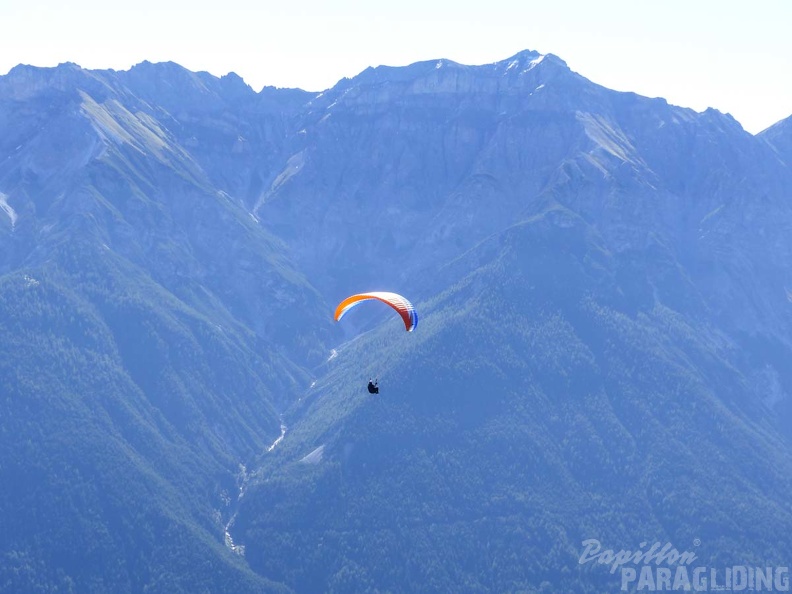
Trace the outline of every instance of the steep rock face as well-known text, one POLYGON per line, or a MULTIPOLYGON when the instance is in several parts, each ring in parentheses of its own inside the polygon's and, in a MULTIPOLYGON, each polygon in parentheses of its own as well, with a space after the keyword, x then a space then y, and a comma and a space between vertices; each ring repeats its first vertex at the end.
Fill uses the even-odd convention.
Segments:
POLYGON ((266 224, 293 245, 299 260, 317 271, 315 277, 335 294, 354 277, 362 264, 370 279, 406 283, 416 267, 428 264, 425 257, 413 257, 436 247, 438 259, 453 256, 511 220, 541 188, 565 147, 542 146, 539 139, 524 151, 511 150, 531 137, 533 125, 555 131, 559 124, 555 112, 544 118, 520 120, 522 104, 531 102, 530 94, 546 79, 556 76, 558 61, 529 54, 515 59, 523 62, 513 81, 507 63, 485 71, 444 61, 414 65, 404 70, 382 68, 368 71, 312 101, 304 130, 304 143, 296 149, 274 184, 263 194, 256 211, 266 224), (308 239, 297 224, 319 230, 308 239))
MULTIPOLYGON (((318 297, 289 263, 278 240, 263 231, 241 201, 216 188, 197 157, 181 144, 165 111, 148 106, 145 84, 134 78, 143 88, 138 96, 126 88, 120 88, 120 74, 73 72, 73 66, 62 66, 74 75, 70 91, 50 88, 30 100, 51 105, 51 116, 25 120, 26 104, 6 99, 8 121, 14 122, 9 135, 26 141, 12 150, 15 140, 6 143, 7 157, 0 168, 0 187, 16 213, 30 213, 15 230, 14 241, 21 242, 35 230, 40 244, 71 221, 90 216, 97 222, 95 229, 101 241, 150 273, 161 283, 194 306, 199 300, 190 295, 207 290, 248 325, 283 341, 300 336, 300 327, 310 332, 320 324, 314 314, 291 314, 293 304, 318 303, 318 297), (89 90, 98 85, 105 93, 95 98, 89 90)), ((198 104, 205 111, 211 102, 203 96, 211 93, 201 86, 198 99, 181 90, 177 96, 185 97, 184 110, 198 104)), ((149 75, 154 89, 170 73, 175 86, 180 80, 171 70, 183 71, 174 66, 149 75)), ((9 75, 7 97, 19 95, 29 82, 9 75)), ((202 77, 195 75, 187 80, 197 86, 202 77)), ((174 99, 166 95, 160 99, 166 104, 174 99)))
MULTIPOLYGON (((779 277, 788 256, 779 222, 790 218, 782 197, 790 172, 767 145, 748 134, 731 118, 712 110, 700 114, 640 96, 603 89, 572 72, 556 57, 524 52, 500 63, 472 68, 446 61, 420 63, 404 69, 372 68, 311 101, 299 143, 270 187, 263 192, 255 211, 265 226, 287 241, 307 274, 334 298, 362 286, 381 283, 428 295, 439 289, 414 280, 417 273, 432 274, 438 265, 460 254, 491 234, 558 202, 596 226, 612 251, 639 250, 656 241, 703 275, 700 290, 731 311, 743 308, 742 288, 730 285, 720 270, 731 268, 728 277, 779 277), (768 255, 755 261, 750 270, 735 268, 745 250, 768 255)), ((787 323, 777 318, 742 321, 744 328, 787 323)))
POLYGON ((219 79, 205 73, 194 74, 175 64, 151 64, 145 62, 117 75, 124 86, 154 109, 154 115, 166 122, 177 140, 201 166, 216 187, 250 210, 265 184, 271 183, 284 159, 284 150, 297 131, 295 121, 305 104, 314 95, 297 89, 264 88, 260 93, 254 93, 239 77, 232 73, 219 79))

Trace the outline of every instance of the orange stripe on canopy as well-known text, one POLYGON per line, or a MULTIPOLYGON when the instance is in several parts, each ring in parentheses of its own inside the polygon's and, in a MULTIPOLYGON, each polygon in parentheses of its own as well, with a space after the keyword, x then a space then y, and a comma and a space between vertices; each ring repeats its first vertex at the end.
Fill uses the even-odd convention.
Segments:
POLYGON ((338 321, 351 309, 364 301, 373 300, 378 300, 390 306, 399 313, 405 325, 406 330, 409 332, 413 331, 417 325, 417 314, 413 305, 404 297, 395 293, 387 292, 370 292, 366 293, 356 294, 346 298, 337 307, 335 313, 335 320, 338 321))

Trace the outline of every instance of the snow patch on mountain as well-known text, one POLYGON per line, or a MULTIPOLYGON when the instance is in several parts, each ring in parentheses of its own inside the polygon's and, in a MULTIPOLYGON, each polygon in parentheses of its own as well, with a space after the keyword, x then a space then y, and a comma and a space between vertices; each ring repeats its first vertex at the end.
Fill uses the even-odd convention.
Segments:
MULTIPOLYGON (((547 55, 541 54, 537 54, 533 52, 522 52, 509 60, 504 71, 504 76, 511 71, 519 70, 519 74, 527 73, 544 61, 547 55)), ((495 63, 500 67, 502 67, 503 62, 495 63)))
POLYGON ((281 443, 285 436, 287 430, 287 426, 281 421, 280 428, 280 433, 279 437, 275 439, 271 445, 267 448, 267 452, 271 452, 281 443))
POLYGON ((14 209, 8 204, 8 196, 5 194, 0 192, 0 210, 4 211, 8 216, 11 222, 12 229, 13 227, 14 229, 18 216, 14 209))
POLYGON ((305 151, 303 150, 291 156, 288 160, 285 168, 276 177, 272 183, 270 189, 260 197, 253 210, 253 214, 257 217, 260 207, 266 203, 268 199, 276 193, 278 189, 301 170, 305 164, 305 151))
POLYGON ((301 463, 310 464, 317 464, 322 461, 325 445, 321 445, 300 460, 301 463))

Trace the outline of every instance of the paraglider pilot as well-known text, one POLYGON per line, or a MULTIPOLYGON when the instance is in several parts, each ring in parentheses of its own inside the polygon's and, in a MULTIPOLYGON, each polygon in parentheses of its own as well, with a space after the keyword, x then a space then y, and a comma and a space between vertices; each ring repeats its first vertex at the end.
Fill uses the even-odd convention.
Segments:
POLYGON ((375 379, 373 382, 369 378, 367 389, 368 387, 368 392, 371 394, 378 394, 379 392, 378 384, 378 380, 375 379))

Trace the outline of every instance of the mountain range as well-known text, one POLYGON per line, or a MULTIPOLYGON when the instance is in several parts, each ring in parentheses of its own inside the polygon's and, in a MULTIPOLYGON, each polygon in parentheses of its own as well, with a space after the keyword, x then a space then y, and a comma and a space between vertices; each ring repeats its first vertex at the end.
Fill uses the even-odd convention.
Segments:
POLYGON ((699 112, 593 84, 555 56, 526 51, 494 64, 470 66, 443 60, 369 69, 321 93, 267 87, 257 94, 237 76, 191 72, 173 63, 142 63, 127 71, 17 66, 0 81, 0 592, 599 592, 619 587, 618 574, 580 559, 587 539, 617 551, 659 541, 695 553, 702 567, 788 566, 792 555, 792 340, 792 242, 792 117, 755 136, 715 109, 699 112), (385 308, 361 306, 335 325, 331 311, 345 295, 368 290, 395 290, 415 302, 421 322, 412 334, 385 308), (382 394, 371 398, 364 390, 368 377, 379 377, 382 394))

